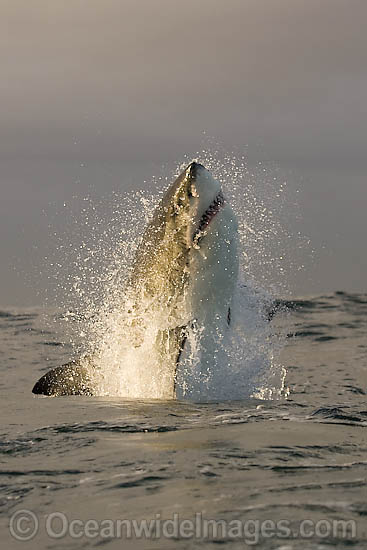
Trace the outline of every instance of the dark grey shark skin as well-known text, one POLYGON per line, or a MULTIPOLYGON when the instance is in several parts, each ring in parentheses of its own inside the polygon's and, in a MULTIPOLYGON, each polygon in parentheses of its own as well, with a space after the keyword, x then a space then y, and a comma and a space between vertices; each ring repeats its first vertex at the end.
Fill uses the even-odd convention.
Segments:
MULTIPOLYGON (((211 205, 207 205, 198 214, 199 196, 196 192, 195 183, 200 175, 208 173, 202 165, 193 161, 188 166, 169 187, 154 212, 153 216, 144 233, 137 251, 131 274, 126 290, 135 290, 137 314, 144 318, 144 311, 140 305, 148 300, 159 310, 167 312, 172 319, 177 319, 176 327, 159 331, 156 342, 164 363, 168 365, 169 375, 172 382, 172 396, 175 397, 176 375, 177 366, 187 335, 185 323, 190 322, 187 319, 183 321, 175 307, 176 299, 186 292, 189 282, 188 267, 190 260, 190 254, 195 246, 195 238, 212 210, 205 211, 211 205), (194 220, 193 211, 200 217, 194 220)), ((52 396, 71 395, 93 395, 93 361, 90 357, 53 369, 44 375, 33 387, 32 393, 52 396)), ((219 209, 222 204, 220 199, 217 205, 219 209)))

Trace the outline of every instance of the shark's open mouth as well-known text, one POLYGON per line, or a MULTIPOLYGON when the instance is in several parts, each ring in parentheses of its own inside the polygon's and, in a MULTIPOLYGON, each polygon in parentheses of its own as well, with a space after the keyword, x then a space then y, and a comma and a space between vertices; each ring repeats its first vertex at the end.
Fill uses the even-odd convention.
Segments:
POLYGON ((225 202, 222 192, 223 191, 219 191, 219 192, 215 198, 204 213, 201 218, 197 229, 194 234, 193 239, 194 245, 198 245, 199 241, 204 234, 205 230, 216 215, 224 204, 225 202))

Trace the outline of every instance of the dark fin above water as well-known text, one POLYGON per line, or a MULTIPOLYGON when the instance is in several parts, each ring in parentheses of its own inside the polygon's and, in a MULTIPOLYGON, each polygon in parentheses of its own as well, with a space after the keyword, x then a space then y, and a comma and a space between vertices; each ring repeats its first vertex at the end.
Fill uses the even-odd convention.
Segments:
POLYGON ((229 306, 227 314, 227 325, 230 326, 231 322, 231 309, 229 306))
POLYGON ((92 380, 90 370, 84 365, 73 361, 60 367, 56 367, 48 372, 37 381, 32 390, 33 394, 40 394, 50 396, 83 395, 91 396, 94 394, 92 380))

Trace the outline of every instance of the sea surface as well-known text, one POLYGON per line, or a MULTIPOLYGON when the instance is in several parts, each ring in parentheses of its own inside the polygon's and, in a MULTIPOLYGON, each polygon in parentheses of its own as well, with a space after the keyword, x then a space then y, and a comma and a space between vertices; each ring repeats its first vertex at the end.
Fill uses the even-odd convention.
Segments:
MULTIPOLYGON (((32 385, 47 370, 68 361, 71 351, 61 340, 49 321, 51 313, 40 309, 5 309, 0 312, 0 333, 1 369, 0 508, 1 548, 63 549, 90 548, 184 549, 219 548, 239 549, 250 547, 284 550, 298 549, 367 548, 367 295, 339 293, 287 301, 293 327, 279 359, 287 370, 286 383, 290 395, 272 401, 255 399, 198 404, 189 402, 129 400, 107 397, 75 397, 49 398, 31 394, 32 385), (139 534, 142 525, 151 530, 139 534)), ((280 322, 275 315, 271 322, 280 322)))

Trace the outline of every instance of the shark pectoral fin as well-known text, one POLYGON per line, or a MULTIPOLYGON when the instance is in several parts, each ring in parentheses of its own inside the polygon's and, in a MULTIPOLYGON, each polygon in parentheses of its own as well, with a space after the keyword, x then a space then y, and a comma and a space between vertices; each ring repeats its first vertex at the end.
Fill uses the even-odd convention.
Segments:
POLYGON ((176 397, 177 373, 177 366, 178 364, 187 339, 187 325, 168 330, 169 334, 168 338, 175 346, 175 356, 176 354, 175 361, 174 369, 173 386, 173 397, 176 397))
POLYGON ((159 330, 157 337, 157 343, 159 347, 162 358, 162 362, 166 363, 168 357, 168 363, 170 367, 173 384, 173 397, 176 397, 176 386, 177 366, 187 338, 187 326, 185 325, 171 329, 159 330))
POLYGON ((56 367, 48 372, 39 379, 32 389, 32 393, 50 396, 83 395, 93 396, 93 387, 90 369, 80 363, 73 361, 60 367, 56 367))

